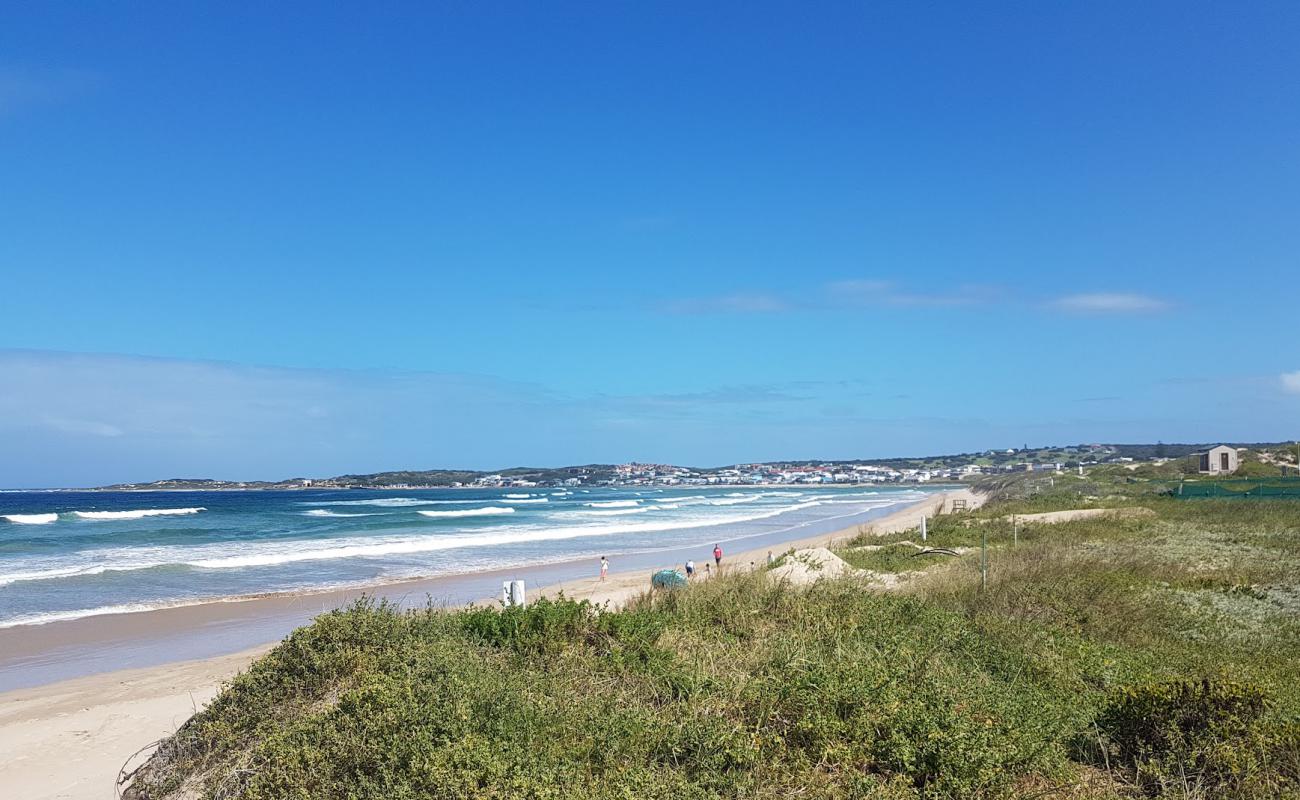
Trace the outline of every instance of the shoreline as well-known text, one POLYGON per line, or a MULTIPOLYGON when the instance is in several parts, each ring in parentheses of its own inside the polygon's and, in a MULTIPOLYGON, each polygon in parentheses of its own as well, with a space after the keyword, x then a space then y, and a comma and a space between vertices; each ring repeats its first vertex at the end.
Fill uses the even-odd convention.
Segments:
MULTIPOLYGON (((967 488, 948 489, 897 509, 878 518, 829 532, 787 541, 773 547, 761 547, 734 553, 724 552, 723 571, 742 569, 757 569, 765 566, 768 551, 777 557, 788 551, 819 547, 829 547, 862 534, 884 535, 907 530, 919 526, 921 516, 933 516, 936 509, 946 507, 951 499, 958 498, 966 500, 969 508, 976 508, 983 504, 984 497, 967 488)), ((614 611, 649 589, 647 575, 642 571, 612 571, 605 582, 595 578, 578 579, 528 592, 530 598, 544 597, 553 598, 561 594, 570 599, 588 600, 598 605, 607 603, 614 611)), ((682 565, 665 565, 661 568, 680 568, 682 565)))
MULTIPOLYGON (((57 655, 70 636, 81 646, 104 652, 141 646, 133 639, 158 633, 158 627, 182 630, 217 643, 214 650, 189 659, 167 659, 129 668, 98 671, 0 691, 0 784, 29 800, 68 798, 75 800, 108 800, 115 797, 115 778, 126 759, 137 765, 153 743, 171 733, 218 694, 224 684, 277 644, 289 632, 282 627, 289 622, 308 623, 314 616, 364 594, 394 598, 393 594, 351 590, 298 597, 277 596, 245 601, 212 603, 30 626, 24 639, 57 655), (248 639, 222 636, 233 629, 262 637, 247 646, 232 648, 225 645, 248 639)), ((564 596, 617 608, 649 589, 648 575, 657 568, 681 567, 668 561, 678 550, 663 550, 623 559, 604 582, 593 576, 591 560, 573 561, 526 570, 498 570, 445 580, 406 581, 403 601, 421 587, 443 590, 445 599, 460 591, 491 585, 493 591, 478 591, 462 603, 443 603, 448 607, 493 602, 502 579, 527 572, 549 583, 527 577, 529 598, 564 596)), ((920 516, 963 496, 973 508, 983 500, 968 488, 944 490, 853 524, 779 540, 780 536, 809 525, 794 526, 772 534, 733 538, 724 550, 723 571, 765 565, 767 553, 831 544, 868 532, 880 535, 919 525, 920 516)), ((38 664, 28 662, 24 668, 41 669, 38 664)))
MULTIPOLYGON (((0 693, 115 670, 219 656, 278 640, 323 612, 352 603, 363 596, 395 602, 402 606, 463 606, 487 597, 498 597, 502 580, 524 579, 532 594, 541 589, 583 580, 594 573, 591 558, 562 558, 555 561, 499 567, 487 570, 399 579, 385 582, 368 581, 316 590, 209 598, 151 608, 125 609, 34 624, 0 627, 0 693)), ((868 511, 795 523, 779 529, 755 532, 732 531, 720 538, 728 552, 778 546, 843 530, 894 512, 905 500, 868 511)), ((700 560, 702 544, 620 554, 611 565, 612 575, 634 570, 648 573, 667 564, 680 564, 690 557, 700 560)), ((937 487, 921 503, 952 492, 937 487)))

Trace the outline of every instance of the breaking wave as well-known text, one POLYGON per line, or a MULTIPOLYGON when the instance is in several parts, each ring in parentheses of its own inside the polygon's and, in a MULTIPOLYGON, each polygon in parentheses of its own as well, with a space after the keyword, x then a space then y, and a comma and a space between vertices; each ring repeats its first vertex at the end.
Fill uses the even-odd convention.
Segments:
POLYGON ((752 502, 758 501, 762 498, 758 495, 749 494, 751 495, 729 495, 722 499, 710 501, 709 505, 718 506, 726 506, 752 502))
POLYGON ((381 498, 341 501, 321 501, 300 503, 304 505, 345 506, 406 507, 453 502, 482 502, 480 501, 439 501, 397 497, 395 498, 381 498))
POLYGON ((58 513, 40 513, 36 514, 17 514, 3 515, 2 518, 12 523, 21 524, 49 524, 57 521, 58 517, 58 513))
POLYGON ((483 507, 485 508, 449 510, 443 511, 421 510, 416 513, 427 517, 440 518, 451 518, 507 514, 514 513, 515 509, 508 507, 483 507))
POLYGON ((196 514, 207 509, 200 507, 192 508, 156 509, 147 509, 116 511, 74 511, 73 514, 83 519, 104 521, 110 520, 140 519, 145 517, 196 514))
POLYGON ((327 548, 315 547, 194 560, 183 562, 190 566, 208 569, 225 569, 279 565, 293 562, 419 553, 462 548, 498 546, 511 544, 624 534, 653 532, 748 522, 814 506, 815 502, 782 507, 761 513, 679 521, 650 522, 637 524, 596 525, 548 528, 516 527, 481 533, 443 536, 389 537, 378 540, 356 540, 352 543, 327 548))

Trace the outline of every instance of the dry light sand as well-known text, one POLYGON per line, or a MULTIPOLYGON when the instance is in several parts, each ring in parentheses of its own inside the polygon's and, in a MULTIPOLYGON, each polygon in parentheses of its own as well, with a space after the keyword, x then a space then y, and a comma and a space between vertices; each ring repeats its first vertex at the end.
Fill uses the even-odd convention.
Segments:
MULTIPOLYGON (((185 720, 215 697, 224 683, 273 646, 269 645, 215 658, 106 673, 32 688, 0 693, 0 798, 20 800, 114 800, 116 776, 129 757, 137 766, 155 742, 173 733, 185 720)), ((843 565, 826 547, 865 531, 883 535, 918 526, 921 516, 952 509, 952 499, 964 499, 973 509, 983 498, 965 489, 941 493, 866 525, 783 544, 779 552, 811 549, 843 565)), ((582 580, 549 587, 533 595, 552 596, 558 594, 617 607, 648 589, 649 572, 611 573, 606 581, 582 580)), ((725 554, 723 569, 743 569, 766 563, 767 550, 725 554)))

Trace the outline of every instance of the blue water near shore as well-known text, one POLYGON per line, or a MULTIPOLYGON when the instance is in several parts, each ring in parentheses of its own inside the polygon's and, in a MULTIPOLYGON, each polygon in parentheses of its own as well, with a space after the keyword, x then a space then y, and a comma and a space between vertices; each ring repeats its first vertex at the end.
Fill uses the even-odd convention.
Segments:
POLYGON ((717 541, 744 549, 744 540, 789 527, 859 516, 877 509, 922 498, 916 489, 794 486, 773 488, 410 490, 391 491, 107 492, 17 492, 0 494, 0 628, 261 594, 315 591, 590 558, 710 546, 717 541))

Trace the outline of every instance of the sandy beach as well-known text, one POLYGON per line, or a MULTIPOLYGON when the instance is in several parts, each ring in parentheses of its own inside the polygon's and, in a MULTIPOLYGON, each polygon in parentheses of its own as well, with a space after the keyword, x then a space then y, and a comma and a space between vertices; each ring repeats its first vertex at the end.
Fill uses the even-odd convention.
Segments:
MULTIPOLYGON (((962 489, 941 493, 862 525, 856 525, 825 534, 791 540, 776 547, 751 549, 724 555, 723 570, 749 569, 765 565, 768 551, 778 556, 786 550, 829 547, 867 532, 882 535, 906 530, 919 526, 921 516, 932 516, 941 509, 951 511, 953 499, 965 500, 968 508, 975 508, 982 504, 984 497, 968 489, 962 489)), ((615 608, 648 590, 648 577, 645 571, 621 571, 609 575, 605 582, 596 578, 570 581, 541 589, 535 595, 553 597, 561 593, 570 598, 585 599, 597 604, 608 604, 615 608)), ((664 564, 663 567, 682 568, 680 564, 664 564)), ((701 571, 705 564, 701 561, 697 565, 701 571)))
MULTIPOLYGON (((116 797, 115 780, 125 761, 138 762, 155 742, 171 733, 219 692, 222 685, 272 646, 278 636, 269 635, 256 646, 197 659, 101 673, 0 693, 0 782, 6 796, 28 799, 109 800, 116 797)), ((20 643, 32 649, 58 647, 62 638, 79 635, 109 644, 111 637, 129 636, 160 625, 190 626, 199 633, 241 626, 245 630, 275 630, 266 620, 304 619, 348 600, 348 594, 268 599, 258 601, 185 607, 123 617, 110 627, 94 620, 60 630, 36 631, 20 643)), ((917 526, 921 516, 951 509, 953 499, 963 499, 973 508, 983 499, 966 488, 940 493, 876 519, 833 531, 724 554, 723 569, 745 569, 765 563, 768 550, 778 554, 788 549, 827 546, 867 531, 883 535, 917 526)), ((653 568, 681 566, 661 560, 662 552, 641 565, 616 565, 605 581, 590 577, 538 583, 531 597, 563 595, 616 607, 646 590, 653 568)), ((479 582, 462 587, 500 585, 499 574, 473 576, 479 582)), ((574 565, 555 565, 548 575, 569 575, 574 565)), ((450 593, 452 589, 444 582, 440 588, 450 593)), ((589 563, 577 567, 590 573, 589 563)))

